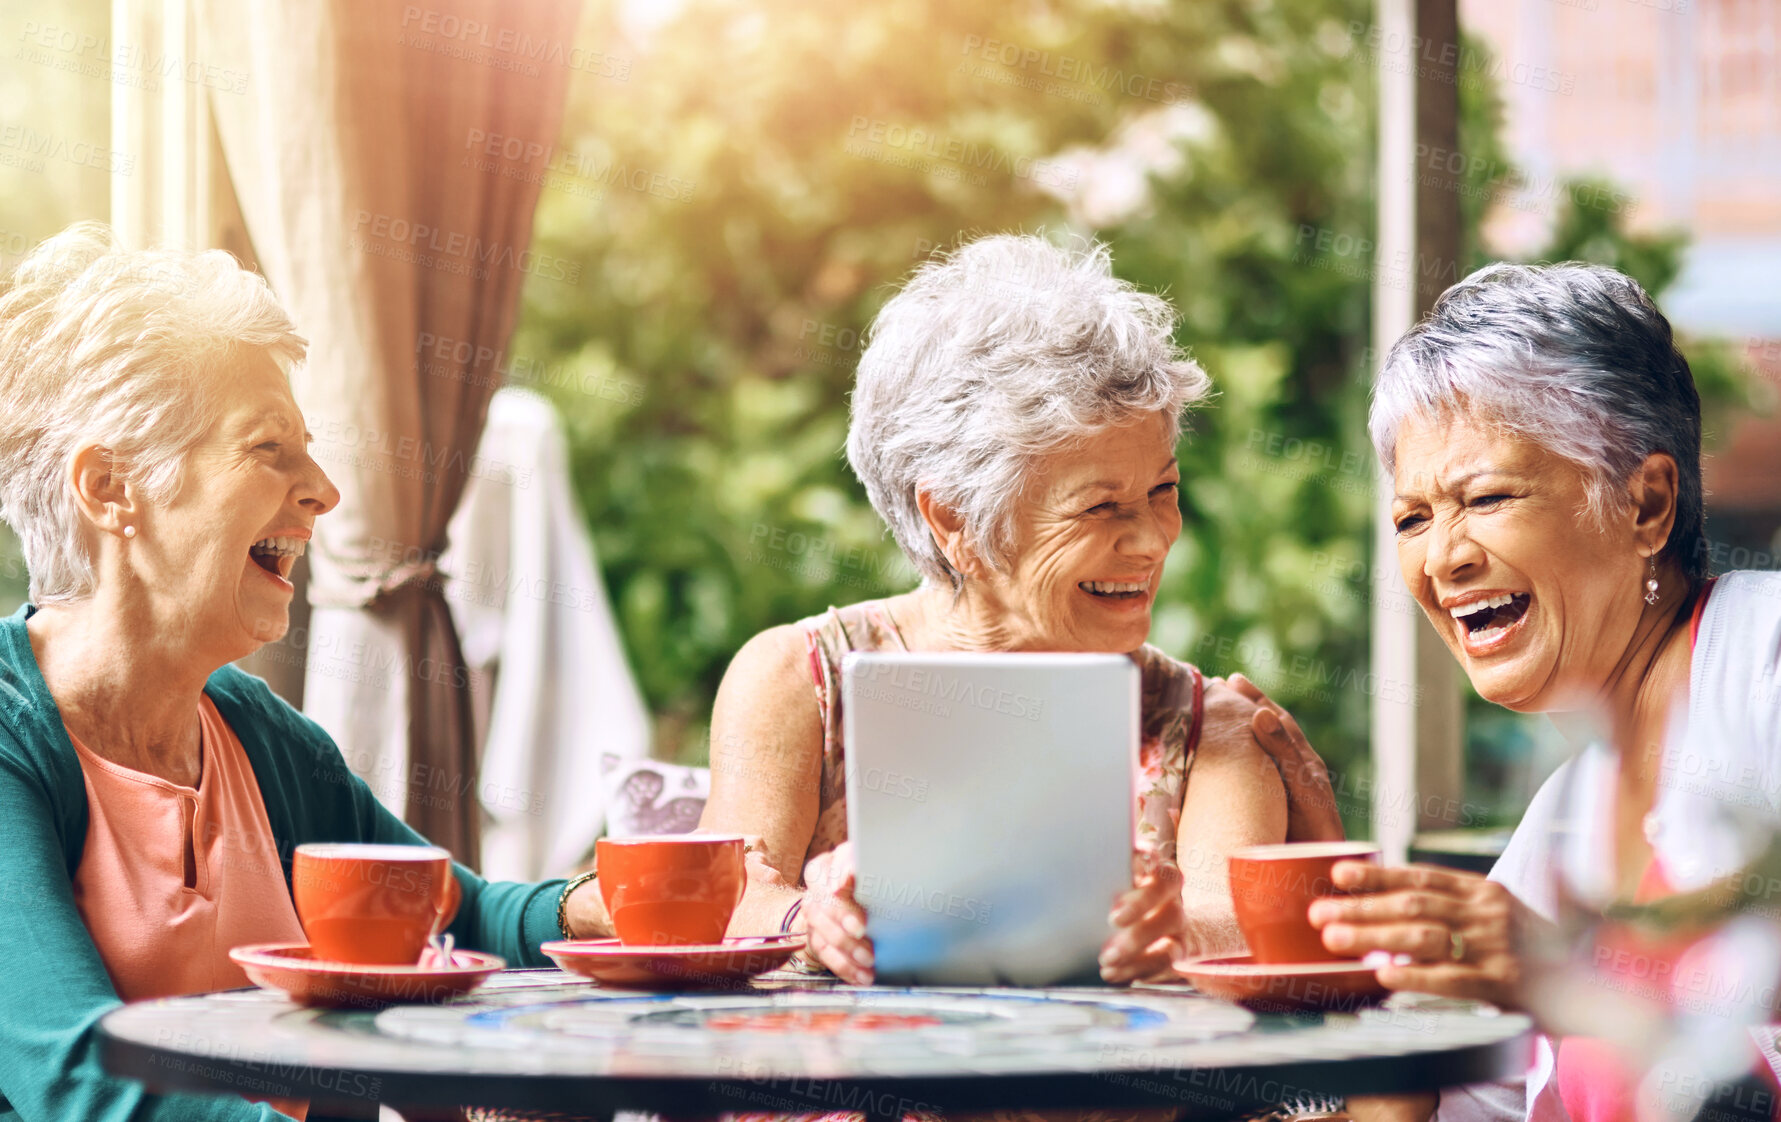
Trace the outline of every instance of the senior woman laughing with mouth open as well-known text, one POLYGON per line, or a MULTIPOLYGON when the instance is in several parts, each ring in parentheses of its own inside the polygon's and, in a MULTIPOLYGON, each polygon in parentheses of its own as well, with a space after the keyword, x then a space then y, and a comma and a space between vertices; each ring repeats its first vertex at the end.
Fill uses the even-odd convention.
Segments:
MULTIPOLYGON (((1566 898, 1600 915, 1718 884, 1759 858, 1781 829, 1781 689, 1781 574, 1736 571, 1709 580, 1704 529, 1699 394, 1667 321, 1638 283, 1606 267, 1492 265, 1457 283, 1389 353, 1376 388, 1370 431, 1392 479, 1398 560, 1407 586, 1483 698, 1521 713, 1549 713, 1578 751, 1539 791, 1489 879, 1435 868, 1336 866, 1336 884, 1361 895, 1315 902, 1310 913, 1330 951, 1356 956, 1380 950, 1407 957, 1378 975, 1386 986, 1532 1007, 1552 1029, 1526 1084, 1460 1089, 1442 1096, 1441 1117, 1609 1119, 1693 1115, 1685 1093, 1658 1104, 1623 1050, 1574 1030, 1592 1009, 1622 1010, 1589 1026, 1598 1035, 1635 1022, 1617 995, 1648 990, 1680 1005, 1697 1004, 1701 994, 1685 992, 1678 945, 1609 932, 1585 955, 1608 969, 1581 986, 1527 985, 1526 935, 1548 932, 1566 898), (1614 975, 1618 963, 1643 963, 1643 974, 1614 975)), ((1724 985, 1740 985, 1738 958, 1762 971, 1763 955, 1724 955, 1729 945, 1709 940, 1688 952, 1724 985)), ((1733 1065, 1755 1058, 1751 1039, 1737 1025, 1716 1049, 1733 1065)), ((1698 1070, 1670 1071, 1672 1086, 1713 1086, 1698 1070)), ((1713 1103, 1705 1117, 1736 1116, 1713 1103)))
POLYGON ((1172 342, 1174 317, 1166 302, 1113 277, 1105 247, 1062 249, 1035 237, 994 236, 921 268, 879 313, 856 380, 847 454, 873 505, 924 580, 914 591, 840 608, 756 635, 737 655, 722 684, 712 722, 712 791, 702 826, 760 837, 762 846, 735 930, 808 930, 813 959, 850 982, 870 982, 874 965, 861 907, 852 899, 839 697, 841 663, 848 650, 1118 652, 1141 668, 1143 728, 1135 885, 1113 908, 1101 974, 1114 983, 1165 974, 1182 953, 1237 945, 1222 856, 1241 844, 1282 841, 1293 812, 1298 833, 1340 836, 1338 823, 1306 824, 1307 808, 1291 807, 1272 754, 1309 748, 1267 713, 1268 744, 1257 743, 1255 698, 1145 644, 1164 562, 1181 529, 1176 449, 1181 413, 1208 393, 1208 379, 1172 342), (1176 853, 1192 853, 1197 876, 1184 885, 1176 853))
MULTIPOLYGON (((227 951, 242 943, 303 940, 288 885, 291 849, 304 842, 424 843, 377 803, 324 732, 231 663, 285 633, 292 594, 290 568, 339 494, 307 450, 308 435, 287 380, 306 347, 263 281, 222 253, 122 252, 101 227, 77 226, 41 245, 18 269, 0 300, 0 512, 22 539, 32 601, 0 626, 0 944, 6 948, 7 980, 0 988, 0 1120, 252 1120, 303 1114, 304 1104, 146 1094, 139 1084, 106 1076, 98 1067, 94 1023, 119 1002, 246 985, 227 951)), ((459 944, 542 966, 540 942, 579 933, 591 884, 566 897, 564 883, 492 884, 457 866, 463 902, 451 930, 459 944)))

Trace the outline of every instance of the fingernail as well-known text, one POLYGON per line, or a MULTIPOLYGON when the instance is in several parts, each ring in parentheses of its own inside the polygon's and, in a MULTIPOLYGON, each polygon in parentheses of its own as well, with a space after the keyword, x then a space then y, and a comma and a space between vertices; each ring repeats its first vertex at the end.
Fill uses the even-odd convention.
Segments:
POLYGON ((1361 866, 1357 863, 1344 862, 1336 864, 1332 870, 1332 880, 1340 887, 1347 887, 1358 885, 1364 876, 1361 866))
POLYGON ((866 927, 856 915, 843 915, 842 920, 842 926, 849 934, 856 938, 864 938, 866 934, 866 927))
POLYGON ((1271 735, 1279 733, 1283 727, 1278 718, 1271 709, 1263 707, 1258 709, 1255 715, 1254 722, 1265 734, 1271 735))
POLYGON ((1324 928, 1322 934, 1323 943, 1326 948, 1333 951, 1341 951, 1349 949, 1354 944, 1354 932, 1351 926, 1340 924, 1333 924, 1324 928))
POLYGON ((1308 920, 1315 926, 1321 927, 1335 918, 1338 913, 1336 906, 1320 900, 1312 903, 1308 912, 1308 920))
POLYGON ((871 967, 874 962, 874 955, 870 948, 862 945, 854 948, 852 954, 854 961, 863 967, 871 967))
POLYGON ((1110 967, 1118 961, 1119 957, 1118 953, 1112 948, 1108 948, 1101 953, 1098 960, 1100 965, 1104 968, 1110 967))

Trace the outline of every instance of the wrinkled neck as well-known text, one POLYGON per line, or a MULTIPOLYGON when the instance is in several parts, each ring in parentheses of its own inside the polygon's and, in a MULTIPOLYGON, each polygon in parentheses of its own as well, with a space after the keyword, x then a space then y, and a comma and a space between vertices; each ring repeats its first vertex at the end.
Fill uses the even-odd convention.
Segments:
POLYGON ((128 768, 172 778, 195 774, 198 754, 198 705, 205 682, 216 667, 207 665, 163 628, 99 594, 82 600, 39 608, 27 622, 27 630, 41 674, 66 726, 96 754, 128 768))

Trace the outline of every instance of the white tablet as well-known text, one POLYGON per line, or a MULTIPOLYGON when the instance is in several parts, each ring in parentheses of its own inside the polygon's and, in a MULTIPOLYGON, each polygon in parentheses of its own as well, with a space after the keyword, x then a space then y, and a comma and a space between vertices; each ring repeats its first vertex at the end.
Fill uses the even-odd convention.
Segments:
POLYGON ((1115 896, 1130 886, 1136 766, 1140 729, 1140 674, 1133 660, 1123 655, 1045 653, 1004 654, 854 653, 844 659, 842 688, 848 827, 856 858, 856 897, 866 910, 880 984, 1013 985, 1099 984, 1098 953, 1111 932, 1107 918, 1115 896))

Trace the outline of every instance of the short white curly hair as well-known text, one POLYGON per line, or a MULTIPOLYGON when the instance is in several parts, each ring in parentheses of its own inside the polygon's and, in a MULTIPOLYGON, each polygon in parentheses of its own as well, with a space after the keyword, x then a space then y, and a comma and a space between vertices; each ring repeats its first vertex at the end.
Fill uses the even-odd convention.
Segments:
POLYGON ((960 588, 963 579, 941 552, 919 510, 916 496, 922 489, 962 516, 967 540, 992 569, 1005 565, 1011 519, 1035 460, 1109 427, 1128 426, 1162 413, 1178 437, 1182 412, 1209 395, 1209 377, 1173 342, 1176 314, 1168 302, 1113 276, 1109 248, 1089 241, 1062 248, 1036 236, 997 235, 979 239, 922 266, 877 315, 857 374, 847 446, 848 461, 904 553, 927 579, 960 588))
POLYGON ((39 605, 83 599, 94 591, 95 575, 86 530, 67 479, 69 461, 80 447, 96 444, 108 450, 115 468, 154 501, 170 501, 183 481, 186 458, 211 429, 218 415, 217 381, 245 354, 263 352, 287 373, 302 360, 307 346, 264 280, 223 251, 125 250, 101 223, 80 223, 43 242, 20 263, 0 299, 0 514, 21 539, 29 571, 31 600, 39 605))

